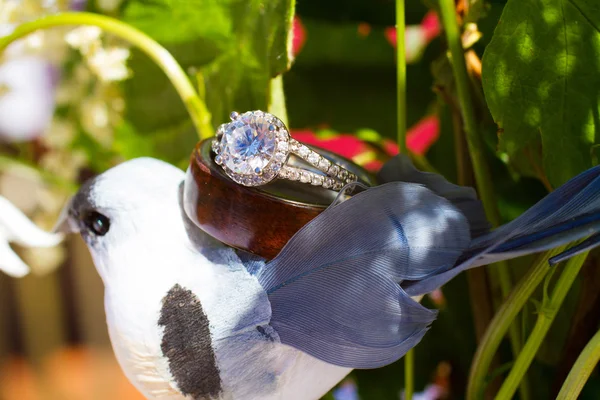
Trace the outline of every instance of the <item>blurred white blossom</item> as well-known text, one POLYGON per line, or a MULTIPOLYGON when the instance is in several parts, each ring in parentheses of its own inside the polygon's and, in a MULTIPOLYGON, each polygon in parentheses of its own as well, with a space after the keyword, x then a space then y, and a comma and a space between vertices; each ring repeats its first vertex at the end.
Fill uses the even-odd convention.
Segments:
POLYGON ((52 119, 55 105, 54 98, 54 92, 56 76, 56 71, 53 65, 38 57, 27 56, 8 60, 0 65, 0 135, 8 139, 21 141, 33 139, 41 134, 52 119))
MULTIPOLYGON (((61 27, 37 31, 10 45, 0 56, 0 141, 31 141, 26 161, 45 171, 41 175, 33 169, 3 168, 0 178, 0 195, 4 195, 25 212, 37 226, 49 228, 56 219, 68 193, 63 189, 78 185, 81 172, 89 165, 94 153, 94 146, 88 145, 90 139, 110 154, 116 128, 123 120, 125 105, 119 82, 129 77, 128 60, 131 52, 121 39, 106 34, 96 27, 61 27), (47 185, 42 177, 47 172, 67 186, 47 185), (70 67, 63 71, 62 66, 69 59, 70 67), (56 106, 62 110, 61 114, 53 116, 56 106)), ((0 36, 8 35, 20 24, 57 12, 86 9, 87 0, 0 0, 0 36)), ((57 246, 46 249, 24 247, 19 254, 35 272, 44 273, 57 267, 64 258, 64 247, 57 246)), ((117 6, 120 0, 103 2, 105 7, 117 6)), ((0 236, 0 248, 8 239, 0 236)), ((23 263, 20 269, 15 267, 10 270, 24 271, 23 263)))
POLYGON ((65 35, 65 39, 68 44, 72 47, 81 51, 84 53, 88 53, 92 51, 94 47, 101 45, 100 40, 102 32, 100 28, 95 26, 84 26, 75 28, 65 35))
POLYGON ((126 61, 129 57, 130 53, 128 49, 122 48, 114 47, 107 49, 100 49, 88 58, 88 62, 91 68, 98 77, 100 79, 107 82, 124 80, 129 77, 129 71, 126 65, 126 61))

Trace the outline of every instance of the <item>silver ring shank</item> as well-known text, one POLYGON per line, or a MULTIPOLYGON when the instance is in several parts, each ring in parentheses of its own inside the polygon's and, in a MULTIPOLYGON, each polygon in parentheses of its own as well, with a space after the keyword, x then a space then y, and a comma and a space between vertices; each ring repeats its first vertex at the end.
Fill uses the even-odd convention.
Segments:
POLYGON ((327 189, 332 189, 338 191, 342 189, 346 184, 358 181, 357 176, 340 165, 333 163, 325 157, 294 139, 290 138, 289 144, 291 153, 305 161, 312 166, 326 175, 322 175, 304 168, 293 167, 285 164, 277 176, 279 178, 311 184, 315 186, 321 186, 327 189))

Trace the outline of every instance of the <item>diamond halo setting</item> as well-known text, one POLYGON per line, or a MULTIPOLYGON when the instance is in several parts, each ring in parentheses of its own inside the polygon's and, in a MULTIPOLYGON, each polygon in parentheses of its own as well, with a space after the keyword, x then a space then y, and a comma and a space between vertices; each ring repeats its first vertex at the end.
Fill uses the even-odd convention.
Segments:
POLYGON ((214 161, 220 165, 235 182, 247 186, 259 186, 270 182, 275 178, 289 157, 289 133, 280 119, 270 114, 259 111, 251 111, 243 114, 231 113, 231 122, 220 126, 217 132, 217 138, 213 143, 213 150, 217 155, 214 161))
POLYGON ((339 190, 345 185, 359 180, 356 175, 319 154, 310 148, 291 138, 289 132, 281 120, 273 115, 262 111, 251 111, 241 114, 231 112, 231 122, 221 125, 218 129, 216 137, 212 143, 212 149, 215 154, 215 162, 222 167, 228 176, 237 183, 246 186, 259 186, 264 185, 277 178, 287 179, 335 190, 339 190), (291 154, 303 159, 313 170, 294 167, 286 165, 291 154))

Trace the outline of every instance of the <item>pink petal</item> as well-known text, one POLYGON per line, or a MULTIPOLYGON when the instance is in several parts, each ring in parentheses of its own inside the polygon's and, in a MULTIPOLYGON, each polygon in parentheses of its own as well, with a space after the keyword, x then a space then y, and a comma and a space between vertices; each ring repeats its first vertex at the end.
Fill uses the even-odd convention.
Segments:
POLYGON ((295 57, 300 52, 306 40, 306 30, 301 21, 299 17, 295 16, 293 20, 292 31, 292 53, 295 57))
POLYGON ((441 33, 441 25, 437 13, 434 11, 429 11, 422 20, 421 25, 424 31, 427 38, 428 42, 432 40, 436 37, 441 33))
POLYGON ((430 147, 432 145, 437 141, 440 131, 440 124, 436 115, 431 115, 423 118, 409 129, 407 133, 407 147, 414 153, 420 155, 424 155, 430 147))
POLYGON ((313 145, 333 152, 347 158, 352 158, 368 150, 368 146, 359 139, 352 135, 346 134, 341 134, 333 136, 329 138, 319 138, 314 132, 308 131, 295 131, 295 130, 290 133, 295 139, 308 145, 313 145))
MULTIPOLYGON (((439 136, 439 121, 436 115, 431 115, 423 118, 409 129, 407 133, 407 147, 414 153, 420 155, 424 155, 427 151, 437 140, 439 136)), ((384 139, 383 144, 384 151, 389 155, 393 156, 399 153, 399 149, 397 143, 390 139, 384 139)))
MULTIPOLYGON (((424 17, 420 25, 410 25, 406 26, 406 35, 405 39, 406 45, 407 59, 409 59, 409 54, 414 55, 421 51, 436 37, 441 33, 441 25, 438 17, 436 11, 429 11, 424 17)), ((388 27, 384 29, 384 34, 388 42, 395 48, 397 44, 397 33, 395 27, 388 27)), ((411 59, 415 57, 410 57, 411 59)))
POLYGON ((384 34, 389 43, 395 48, 397 44, 397 32, 395 27, 388 27, 384 29, 384 34))
POLYGON ((383 161, 379 160, 372 160, 361 166, 368 171, 372 172, 376 172, 380 170, 383 166, 384 165, 383 161))

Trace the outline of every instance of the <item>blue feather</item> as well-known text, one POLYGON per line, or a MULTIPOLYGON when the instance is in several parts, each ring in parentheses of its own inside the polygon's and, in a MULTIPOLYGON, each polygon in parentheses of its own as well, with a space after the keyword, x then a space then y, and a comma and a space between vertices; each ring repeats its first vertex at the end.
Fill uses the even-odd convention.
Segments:
MULTIPOLYGON (((475 238, 467 250, 452 269, 424 279, 403 283, 406 292, 412 296, 428 293, 443 285, 464 270, 550 249, 578 240, 600 232, 600 167, 594 167, 575 177, 548 195, 516 219, 487 234, 475 238)), ((554 260, 563 260, 573 256, 578 252, 567 252, 556 256, 554 260)), ((586 250, 596 246, 598 241, 587 242, 586 250)))
POLYGON ((300 230, 288 243, 277 257, 257 272, 256 277, 268 294, 273 313, 271 324, 279 334, 282 342, 335 365, 356 368, 376 368, 397 360, 419 341, 435 318, 436 312, 427 309, 407 296, 397 282, 407 279, 421 279, 452 267, 470 243, 469 224, 464 215, 449 201, 419 184, 395 182, 369 189, 336 206, 329 208, 300 230))
POLYGON ((438 174, 425 172, 416 169, 412 163, 409 157, 401 154, 390 160, 382 167, 377 176, 379 182, 383 183, 394 182, 408 182, 422 184, 438 195, 447 199, 463 213, 467 218, 469 222, 471 234, 473 238, 477 237, 489 231, 491 227, 485 215, 484 209, 473 188, 460 186, 450 183, 442 176, 438 174))

